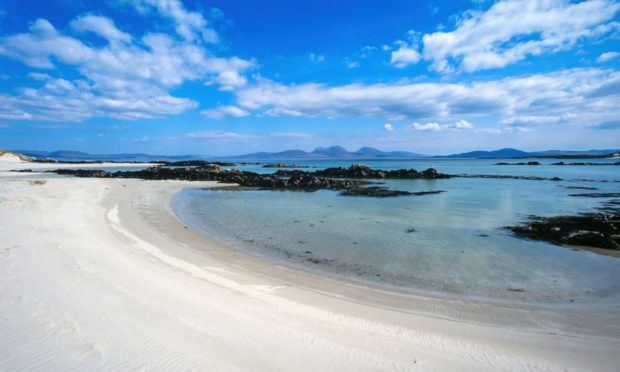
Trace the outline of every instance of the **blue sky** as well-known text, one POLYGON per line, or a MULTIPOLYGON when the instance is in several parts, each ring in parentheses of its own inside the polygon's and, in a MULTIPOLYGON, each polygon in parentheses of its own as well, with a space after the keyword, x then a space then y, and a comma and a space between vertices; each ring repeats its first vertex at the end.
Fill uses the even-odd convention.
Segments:
POLYGON ((513 147, 529 150, 620 148, 620 2, 611 0, 399 1, 286 1, 182 0, 23 1, 11 0, 0 3, 0 147, 12 149, 75 150, 97 153, 142 152, 157 154, 223 155, 295 148, 306 149, 337 144, 353 149, 366 146, 431 154, 443 154, 478 149, 513 147))

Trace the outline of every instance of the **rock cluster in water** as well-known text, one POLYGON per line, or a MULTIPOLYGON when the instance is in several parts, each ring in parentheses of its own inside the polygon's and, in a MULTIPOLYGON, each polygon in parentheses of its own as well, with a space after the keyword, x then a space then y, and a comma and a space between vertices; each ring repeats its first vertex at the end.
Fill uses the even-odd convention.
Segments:
POLYGON ((620 251, 620 207, 617 207, 618 202, 610 202, 606 208, 600 208, 599 212, 582 214, 571 216, 560 216, 548 217, 530 216, 528 221, 520 225, 505 227, 518 236, 529 239, 545 241, 561 245, 584 246, 620 251))
MULTIPOLYGON (((193 161, 192 168, 182 167, 162 167, 158 166, 136 171, 128 171, 108 172, 103 170, 59 169, 52 172, 63 175, 71 175, 79 177, 116 178, 135 178, 149 180, 177 180, 200 181, 216 181, 226 183, 233 183, 243 187, 280 190, 315 191, 322 189, 343 191, 342 195, 355 196, 389 197, 410 195, 414 196, 438 193, 442 191, 412 192, 397 190, 392 190, 384 187, 366 186, 362 181, 324 176, 318 176, 316 172, 290 171, 290 173, 260 174, 252 172, 237 170, 223 170, 219 164, 206 162, 199 164, 193 161)), ((422 172, 411 170, 405 171, 416 176, 412 178, 438 178, 442 176, 432 168, 422 172)), ((353 165, 348 172, 357 174, 359 168, 353 165)), ((366 175, 376 174, 377 171, 367 168, 366 175)), ((346 168, 345 171, 337 174, 343 174, 347 172, 346 168)))
POLYGON ((493 165, 518 165, 537 166, 542 164, 536 161, 528 161, 530 162, 524 162, 512 163, 502 162, 496 163, 493 165))
POLYGON ((281 176, 286 176, 304 173, 320 177, 343 178, 385 179, 432 179, 447 178, 452 177, 448 174, 438 173, 433 167, 419 172, 413 169, 387 170, 376 170, 362 164, 355 164, 347 168, 339 167, 327 168, 323 170, 318 170, 311 173, 293 170, 279 170, 274 174, 281 176))
POLYGON ((295 164, 281 163, 283 162, 279 163, 270 163, 263 165, 263 168, 309 168, 309 166, 305 165, 295 164))
POLYGON ((561 166, 565 165, 576 166, 605 166, 616 165, 620 165, 620 162, 608 163, 585 162, 576 162, 566 163, 562 161, 560 162, 553 163, 550 165, 556 165, 561 166))

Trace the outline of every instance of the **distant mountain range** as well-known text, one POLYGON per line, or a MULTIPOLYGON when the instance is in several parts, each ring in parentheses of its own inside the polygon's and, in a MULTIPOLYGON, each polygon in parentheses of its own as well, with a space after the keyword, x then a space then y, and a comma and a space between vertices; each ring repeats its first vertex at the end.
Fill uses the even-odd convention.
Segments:
POLYGON ((515 158, 555 157, 566 157, 570 158, 587 157, 603 157, 619 151, 618 149, 589 150, 583 151, 571 151, 553 150, 530 152, 526 152, 521 150, 510 148, 504 148, 493 151, 477 151, 441 156, 433 156, 436 158, 467 158, 490 159, 515 158))
MULTIPOLYGON (((528 152, 511 148, 505 148, 493 151, 475 151, 450 155, 432 156, 417 153, 402 151, 383 151, 370 147, 363 147, 356 151, 351 152, 340 146, 332 146, 330 147, 318 147, 310 152, 302 150, 288 150, 274 153, 266 152, 260 152, 234 156, 220 157, 220 159, 243 160, 282 160, 305 159, 390 159, 435 158, 466 158, 495 159, 541 157, 565 157, 569 158, 590 157, 604 157, 620 150, 612 149, 576 151, 550 150, 546 151, 528 152)), ((195 155, 180 155, 174 156, 124 153, 120 154, 92 154, 74 151, 55 151, 51 152, 26 150, 15 150, 13 151, 27 156, 39 158, 49 158, 62 161, 100 161, 104 160, 117 161, 143 161, 166 160, 214 159, 216 157, 195 155)))
POLYGON ((420 158, 427 157, 427 155, 403 151, 394 151, 386 152, 370 147, 363 147, 356 151, 351 152, 340 146, 333 146, 329 147, 318 147, 312 151, 308 152, 301 150, 288 150, 274 153, 262 152, 226 157, 232 159, 262 159, 266 160, 273 159, 385 159, 408 158, 420 158))
POLYGON ((55 151, 49 152, 45 151, 23 150, 10 150, 13 152, 36 158, 48 158, 63 161, 101 161, 105 160, 112 161, 134 161, 138 162, 160 160, 171 160, 173 161, 180 160, 202 159, 206 157, 203 156, 195 155, 182 155, 178 156, 162 155, 153 155, 138 153, 104 154, 92 154, 76 151, 55 151))

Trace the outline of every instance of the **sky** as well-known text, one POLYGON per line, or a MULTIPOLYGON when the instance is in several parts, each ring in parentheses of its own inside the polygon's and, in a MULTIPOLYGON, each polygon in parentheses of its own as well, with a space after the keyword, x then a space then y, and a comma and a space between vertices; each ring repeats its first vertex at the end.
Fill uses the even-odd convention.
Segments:
POLYGON ((340 145, 352 150, 364 146, 429 154, 447 154, 473 150, 512 147, 526 150, 620 148, 620 1, 606 0, 458 0, 432 1, 172 0, 7 0, 0 2, 0 149, 70 150, 94 153, 143 153, 167 155, 191 154, 216 156, 340 145))

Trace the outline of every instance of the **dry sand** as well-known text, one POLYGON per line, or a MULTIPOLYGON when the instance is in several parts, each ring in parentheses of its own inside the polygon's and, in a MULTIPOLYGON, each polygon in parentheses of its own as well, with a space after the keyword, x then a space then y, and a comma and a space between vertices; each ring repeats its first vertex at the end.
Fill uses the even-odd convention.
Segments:
POLYGON ((502 370, 613 371, 620 365, 620 305, 616 302, 572 305, 514 304, 406 295, 341 282, 271 264, 210 241, 184 227, 169 210, 169 199, 183 187, 214 187, 214 183, 201 183, 105 179, 80 179, 41 173, 14 173, 8 169, 51 167, 43 164, 18 163, 16 159, 0 162, 0 370, 206 370, 375 371, 379 370, 462 371, 502 370))

